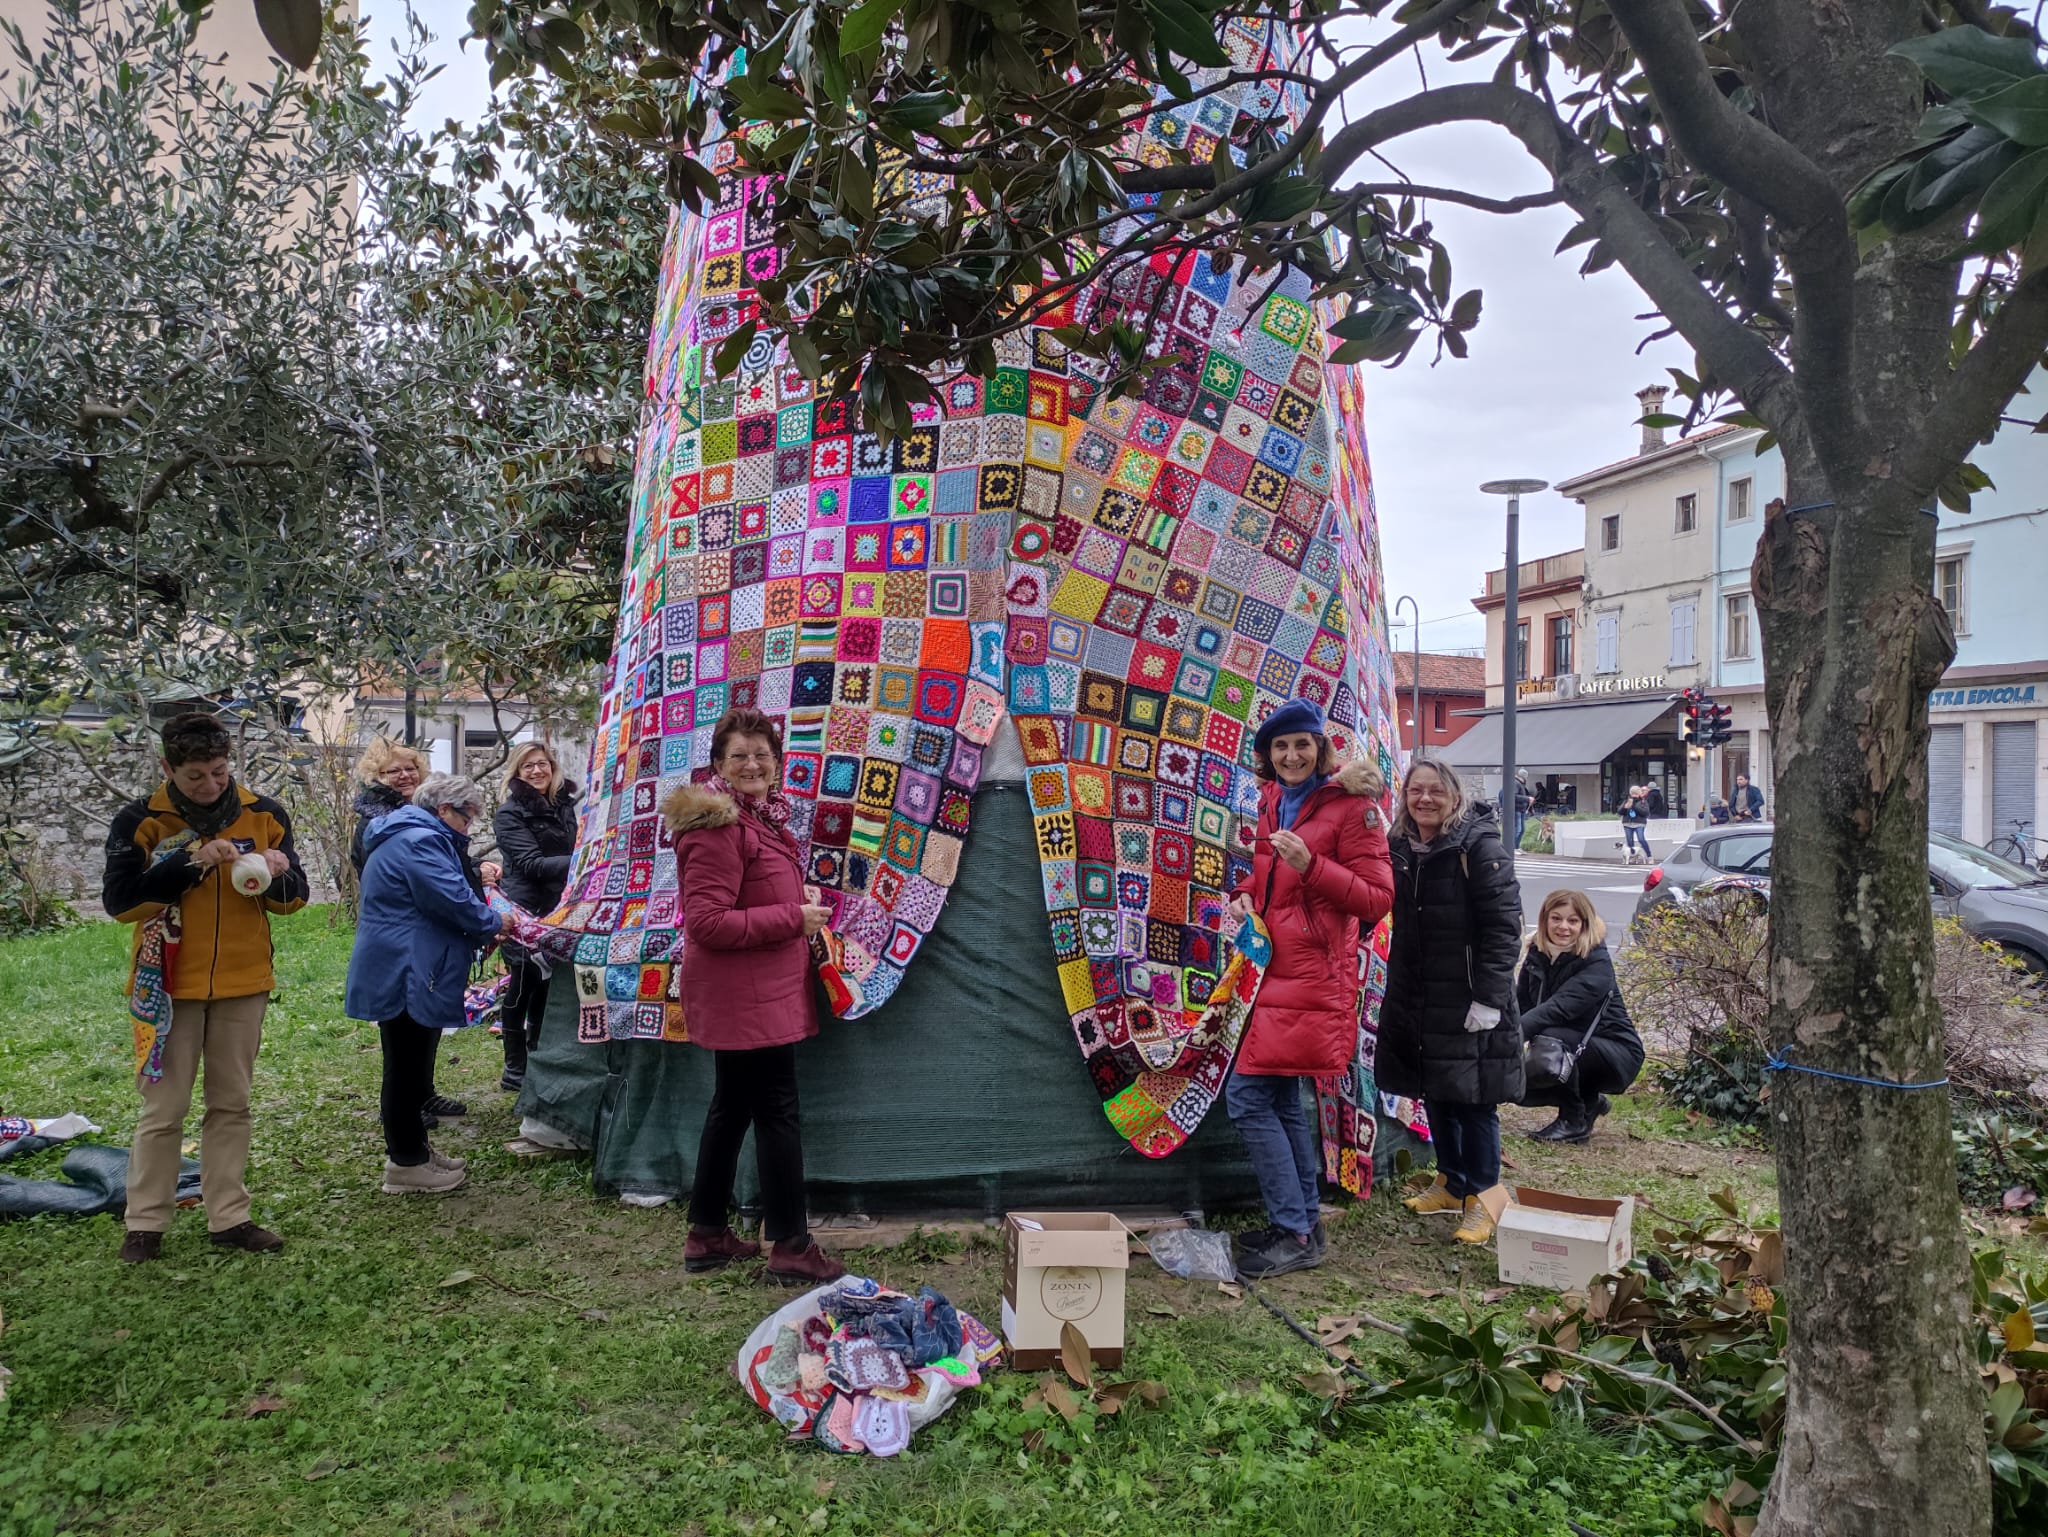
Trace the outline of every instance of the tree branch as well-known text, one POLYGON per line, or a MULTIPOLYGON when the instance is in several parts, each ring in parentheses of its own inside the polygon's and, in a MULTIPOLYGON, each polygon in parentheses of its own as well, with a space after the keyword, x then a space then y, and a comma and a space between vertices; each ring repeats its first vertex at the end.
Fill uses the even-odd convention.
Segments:
POLYGON ((1562 199, 1590 223, 1596 235, 1663 314, 1697 350, 1712 373, 1783 437, 1799 419, 1791 373, 1762 337, 1729 314, 1701 283, 1649 213, 1609 174, 1598 158, 1538 96, 1504 84, 1461 84, 1424 91, 1359 118, 1329 138, 1321 162, 1341 169, 1386 141, 1424 128, 1465 121, 1491 121, 1513 134, 1550 175, 1562 199))
POLYGON ((1920 427, 1894 462, 1894 475, 1912 485, 1934 488, 1985 434, 1984 425, 1995 420, 2041 362, 2048 345, 2048 272, 2036 271, 2010 292, 1976 343, 1959 364, 1920 427))
POLYGON ((1847 240, 1846 210, 1839 194, 1824 172, 1796 147, 1732 104, 1716 85, 1683 0, 1638 0, 1615 8, 1614 17, 1635 52, 1677 143, 1705 172, 1755 202, 1791 228, 1803 231, 1833 227, 1847 240))

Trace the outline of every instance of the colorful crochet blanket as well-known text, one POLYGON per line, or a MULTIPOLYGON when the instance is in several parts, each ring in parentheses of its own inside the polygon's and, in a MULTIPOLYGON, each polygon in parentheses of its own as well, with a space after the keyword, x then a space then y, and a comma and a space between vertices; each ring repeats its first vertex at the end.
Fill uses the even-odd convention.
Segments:
MULTIPOLYGON (((1242 1008, 1203 1023, 1229 954, 1219 929, 1228 891, 1247 867, 1256 803, 1251 737, 1266 713, 1295 695, 1320 703, 1342 752, 1370 755, 1393 777, 1392 688, 1359 378, 1326 362, 1325 323, 1300 273, 1243 278, 1196 256, 1165 256, 1089 290, 1001 346, 994 375, 943 380, 910 431, 887 443, 857 429, 849 402, 819 398, 773 339, 758 337, 731 378, 716 377, 712 353, 757 311, 749 287, 778 271, 764 183, 743 176, 730 139, 707 153, 722 193, 708 213, 673 221, 650 348, 620 620, 602 699, 574 870, 555 923, 573 934, 583 1038, 687 1039, 674 971, 680 934, 674 862, 656 811, 669 786, 707 772, 711 727, 730 706, 753 705, 784 722, 792 828, 841 939, 854 1019, 885 1004, 931 932, 960 864, 985 751, 1009 714, 1026 760, 1052 955, 1084 1063, 1119 1134, 1155 1156, 1181 1145, 1219 1093, 1242 1027, 1242 1008), (1111 398, 1103 364, 1062 347, 1055 330, 1116 315, 1145 328, 1160 368, 1137 398, 1111 398)), ((1140 158, 1210 153, 1219 136, 1297 106, 1266 85, 1238 85, 1181 105, 1163 98, 1134 145, 1140 158)), ((1384 939, 1360 979, 1362 1066, 1323 1087, 1329 1172, 1355 1190, 1374 1124, 1369 1041, 1384 939)), ((1272 31, 1233 21, 1225 42, 1241 64, 1276 56, 1272 31)))

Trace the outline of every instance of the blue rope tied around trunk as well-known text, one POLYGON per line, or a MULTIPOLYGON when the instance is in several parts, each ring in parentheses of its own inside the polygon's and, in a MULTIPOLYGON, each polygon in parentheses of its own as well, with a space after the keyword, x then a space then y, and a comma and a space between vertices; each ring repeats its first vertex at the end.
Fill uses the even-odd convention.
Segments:
POLYGON ((1951 1080, 1945 1076, 1936 1080, 1912 1083, 1876 1079, 1822 1069, 1789 1061, 1790 1047, 1773 1052, 1764 1064, 1764 1072, 1798 1072, 1822 1078, 1870 1087, 1912 1091, 1932 1089, 1947 1086, 1951 1080))

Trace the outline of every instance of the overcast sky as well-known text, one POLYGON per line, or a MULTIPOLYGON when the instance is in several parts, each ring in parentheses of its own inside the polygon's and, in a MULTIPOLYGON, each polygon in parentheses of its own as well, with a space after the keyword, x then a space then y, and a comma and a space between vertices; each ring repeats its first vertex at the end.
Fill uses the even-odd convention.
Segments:
MULTIPOLYGON (((1519 476, 1557 482, 1627 455, 1639 440, 1633 392, 1649 383, 1668 383, 1667 366, 1690 368, 1690 350, 1667 340, 1635 354, 1652 327, 1633 318, 1649 306, 1632 284, 1613 270, 1583 279, 1576 274, 1583 247, 1556 258, 1550 254, 1574 220, 1555 207, 1503 218, 1439 204, 1436 225, 1452 246, 1455 290, 1482 288, 1485 312, 1466 359, 1431 365, 1424 345, 1399 369, 1366 371, 1368 424, 1389 600, 1411 593, 1421 608, 1424 649, 1479 646, 1484 627, 1471 603, 1486 569, 1502 564, 1502 504, 1476 490, 1481 481, 1519 476)), ((1388 147, 1391 158, 1412 180, 1504 196, 1539 190, 1540 174, 1518 145, 1499 129, 1472 125, 1432 130, 1388 147)), ((490 95, 481 44, 459 47, 462 9, 445 0, 422 9, 448 31, 432 53, 445 67, 420 104, 423 122, 477 118, 490 95)), ((1523 500, 1522 553, 1526 560, 1583 544, 1583 509, 1552 491, 1523 500)), ((1413 60, 1382 73, 1354 104, 1361 111, 1415 87, 1413 60)), ((373 61, 387 64, 394 27, 375 22, 373 61)), ((1402 650, 1413 642, 1404 621, 1392 638, 1402 650)), ((394 14, 389 3, 366 7, 373 19, 394 14)), ((1454 77, 1432 63, 1432 85, 1454 77)), ((1483 79, 1492 59, 1468 67, 1483 79)))

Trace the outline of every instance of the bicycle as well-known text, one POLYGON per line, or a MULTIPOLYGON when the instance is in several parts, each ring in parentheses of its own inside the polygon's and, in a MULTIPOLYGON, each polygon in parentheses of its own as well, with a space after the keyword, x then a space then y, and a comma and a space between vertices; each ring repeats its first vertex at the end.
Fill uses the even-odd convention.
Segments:
POLYGON ((2025 819, 2014 818, 2012 824, 2014 831, 1994 839, 1985 845, 1987 852, 2025 868, 2032 868, 2048 875, 2048 853, 2036 860, 2033 853, 2033 846, 2037 843, 2048 844, 2048 840, 2038 839, 2031 835, 2032 823, 2025 819))

